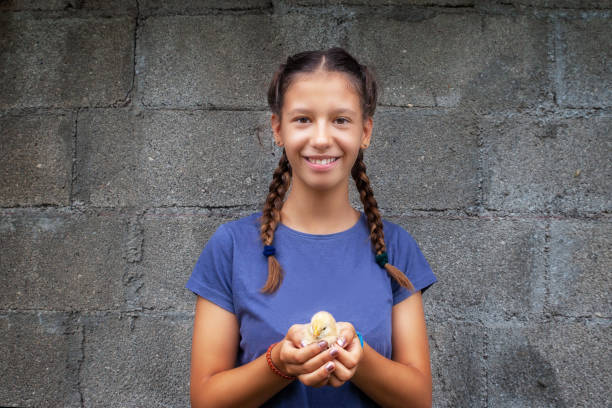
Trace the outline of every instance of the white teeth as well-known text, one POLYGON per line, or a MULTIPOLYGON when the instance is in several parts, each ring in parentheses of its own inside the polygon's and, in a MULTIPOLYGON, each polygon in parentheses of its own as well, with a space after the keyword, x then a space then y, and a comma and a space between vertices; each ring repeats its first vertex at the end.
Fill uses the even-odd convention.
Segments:
POLYGON ((308 158, 309 161, 316 164, 326 165, 336 160, 337 158, 319 159, 314 159, 308 158))

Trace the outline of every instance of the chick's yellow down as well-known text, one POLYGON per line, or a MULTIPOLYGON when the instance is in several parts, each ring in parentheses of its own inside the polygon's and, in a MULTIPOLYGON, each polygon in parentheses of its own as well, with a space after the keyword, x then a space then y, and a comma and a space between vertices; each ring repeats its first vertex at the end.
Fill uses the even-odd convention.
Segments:
POLYGON ((336 321, 330 313, 325 311, 321 311, 316 313, 312 316, 310 324, 305 327, 302 344, 306 345, 325 340, 329 346, 336 341, 338 334, 336 325, 336 321))

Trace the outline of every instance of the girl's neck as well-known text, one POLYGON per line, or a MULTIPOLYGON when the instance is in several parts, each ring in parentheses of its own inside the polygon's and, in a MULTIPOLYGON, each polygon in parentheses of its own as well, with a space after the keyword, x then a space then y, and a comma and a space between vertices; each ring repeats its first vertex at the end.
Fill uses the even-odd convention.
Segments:
POLYGON ((344 231, 355 225, 361 214, 350 205, 347 182, 343 188, 321 192, 292 187, 281 210, 281 222, 288 227, 301 232, 313 234, 330 234, 344 231))

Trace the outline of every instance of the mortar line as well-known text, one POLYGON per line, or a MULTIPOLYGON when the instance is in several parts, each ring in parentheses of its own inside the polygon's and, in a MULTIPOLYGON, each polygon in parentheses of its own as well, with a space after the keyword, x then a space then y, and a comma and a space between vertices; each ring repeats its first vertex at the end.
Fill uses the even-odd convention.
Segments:
POLYGON ((488 382, 489 364, 489 358, 488 354, 489 346, 489 331, 493 328, 487 327, 485 324, 484 329, 483 343, 484 361, 483 365, 484 379, 484 395, 485 407, 489 406, 488 382))
MULTIPOLYGON (((51 206, 47 205, 35 206, 0 207, 0 214, 7 216, 14 215, 51 215, 57 217, 71 217, 77 212, 83 215, 112 216, 130 216, 139 215, 143 218, 171 216, 206 216, 247 215, 262 209, 259 204, 223 206, 177 206, 139 207, 118 207, 74 206, 51 206)), ((484 208, 482 213, 476 215, 464 208, 446 208, 442 209, 430 208, 412 208, 395 210, 381 207, 380 210, 385 217, 425 218, 438 219, 498 221, 505 220, 509 221, 544 220, 550 219, 559 220, 569 220, 600 221, 606 223, 612 221, 612 213, 605 211, 577 213, 553 212, 526 212, 500 211, 488 208, 484 208)))
POLYGON ((485 211, 485 194, 484 190, 485 182, 485 162, 486 164, 485 155, 485 139, 482 128, 482 122, 473 117, 477 133, 478 159, 476 171, 477 175, 476 198, 476 210, 478 215, 483 215, 485 211))
POLYGON ((545 224, 544 257, 544 288, 543 311, 543 316, 539 317, 546 319, 550 318, 551 314, 550 306, 549 302, 550 298, 550 253, 551 231, 551 226, 552 222, 551 219, 548 219, 545 224))
POLYGON ((74 116, 73 121, 73 128, 71 140, 71 168, 70 181, 68 202, 69 204, 69 208, 72 209, 74 205, 74 186, 76 177, 77 157, 77 143, 78 121, 80 107, 72 111, 74 116))
MULTIPOLYGON (((540 105, 533 108, 528 108, 519 110, 509 107, 499 110, 492 110, 482 114, 474 112, 475 116, 487 118, 505 118, 517 116, 521 116, 529 118, 534 117, 573 118, 608 117, 612 115, 611 107, 587 106, 574 106, 567 103, 563 106, 548 107, 540 105), (542 109, 546 109, 546 113, 542 113, 542 109)), ((270 113, 269 108, 262 106, 202 105, 165 106, 149 105, 142 104, 143 108, 149 111, 201 113, 218 111, 230 113, 241 112, 270 113)), ((0 114, 12 117, 17 117, 33 115, 42 116, 50 115, 54 116, 72 113, 77 109, 82 110, 86 109, 91 111, 115 109, 115 110, 130 109, 125 106, 118 106, 116 104, 108 105, 86 106, 79 106, 68 109, 64 108, 29 107, 0 109, 0 114)), ((384 113, 422 113, 426 115, 443 115, 455 112, 461 112, 464 107, 460 106, 447 107, 443 106, 428 105, 385 103, 377 103, 377 112, 384 113)), ((553 77, 550 82, 555 82, 553 77)), ((136 82, 132 88, 136 86, 136 82)))
POLYGON ((566 91, 564 82, 562 77, 565 70, 565 63, 563 51, 563 45, 561 37, 562 35, 561 23, 558 15, 553 15, 552 19, 553 23, 553 30, 554 58, 555 60, 553 73, 555 93, 555 98, 554 102, 557 107, 561 108, 564 96, 566 91))
POLYGON ((134 18, 134 28, 132 46, 133 53, 132 68, 132 72, 131 85, 127 92, 123 102, 123 106, 132 105, 133 98, 133 94, 136 86, 136 69, 137 57, 136 53, 137 49, 137 35, 139 26, 140 18, 140 7, 139 0, 135 0, 137 12, 134 18))
POLYGON ((81 408, 85 408, 84 400, 83 391, 81 383, 81 376, 83 371, 83 367, 85 358, 85 327, 82 323, 81 315, 80 311, 76 312, 78 316, 78 322, 80 323, 81 333, 81 340, 80 347, 81 355, 78 361, 77 378, 77 389, 79 394, 80 400, 81 408))

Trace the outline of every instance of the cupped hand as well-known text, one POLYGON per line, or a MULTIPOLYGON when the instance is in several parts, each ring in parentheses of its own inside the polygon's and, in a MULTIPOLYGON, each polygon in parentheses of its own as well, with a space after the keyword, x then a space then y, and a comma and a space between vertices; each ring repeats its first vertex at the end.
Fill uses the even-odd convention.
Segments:
POLYGON ((336 362, 332 361, 336 352, 332 354, 328 347, 327 342, 323 341, 305 346, 301 344, 303 336, 304 330, 308 324, 296 324, 290 327, 284 339, 272 348, 272 360, 278 369, 286 374, 297 377, 304 385, 315 387, 320 387, 327 385, 332 373, 336 367, 336 362))
POLYGON ((356 371, 363 356, 363 350, 360 341, 352 324, 348 322, 338 322, 337 325, 339 335, 336 343, 331 346, 330 349, 337 348, 337 354, 334 361, 335 367, 327 382, 330 386, 339 387, 352 378, 356 371))

